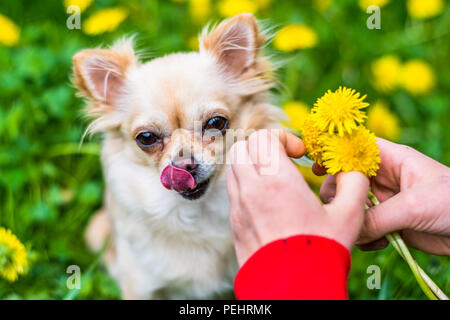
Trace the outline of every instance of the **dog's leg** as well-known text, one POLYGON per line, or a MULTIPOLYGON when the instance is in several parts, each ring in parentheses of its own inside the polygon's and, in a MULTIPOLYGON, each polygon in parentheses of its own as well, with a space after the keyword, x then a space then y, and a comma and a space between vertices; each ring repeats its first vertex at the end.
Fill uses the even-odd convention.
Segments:
POLYGON ((105 241, 108 241, 107 247, 103 256, 103 260, 106 265, 109 269, 114 262, 116 254, 115 251, 113 238, 111 222, 107 210, 104 208, 95 213, 88 223, 88 226, 85 232, 85 240, 89 248, 93 252, 97 252, 101 250, 105 244, 105 241))
POLYGON ((111 224, 110 219, 106 210, 105 209, 101 209, 94 214, 90 220, 88 224, 85 234, 85 240, 90 250, 94 252, 98 252, 102 249, 106 239, 111 233, 111 224))

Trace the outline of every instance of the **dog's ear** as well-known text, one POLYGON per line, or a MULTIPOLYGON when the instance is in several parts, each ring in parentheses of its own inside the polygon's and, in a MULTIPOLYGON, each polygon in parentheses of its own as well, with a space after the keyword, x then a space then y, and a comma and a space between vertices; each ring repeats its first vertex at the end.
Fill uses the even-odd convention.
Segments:
POLYGON ((259 49, 264 43, 264 36, 259 32, 257 22, 252 14, 241 14, 224 21, 210 32, 204 31, 200 39, 200 51, 213 54, 221 66, 228 73, 234 76, 239 76, 243 73, 255 63, 259 49))
POLYGON ((120 41, 109 49, 91 49, 79 51, 73 58, 74 66, 74 84, 79 89, 81 94, 86 97, 99 106, 110 107, 114 107, 124 89, 127 71, 137 63, 133 49, 132 44, 127 41, 120 41))

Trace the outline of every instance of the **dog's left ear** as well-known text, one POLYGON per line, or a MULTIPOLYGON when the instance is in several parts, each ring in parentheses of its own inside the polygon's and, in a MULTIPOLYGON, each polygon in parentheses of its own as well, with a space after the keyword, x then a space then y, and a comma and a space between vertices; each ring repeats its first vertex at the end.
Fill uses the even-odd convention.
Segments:
POLYGON ((238 77, 255 63, 259 49, 264 43, 264 36, 259 32, 257 22, 255 18, 252 14, 240 14, 223 22, 210 32, 204 31, 200 39, 200 51, 210 53, 214 55, 217 61, 226 72, 234 76, 238 77))

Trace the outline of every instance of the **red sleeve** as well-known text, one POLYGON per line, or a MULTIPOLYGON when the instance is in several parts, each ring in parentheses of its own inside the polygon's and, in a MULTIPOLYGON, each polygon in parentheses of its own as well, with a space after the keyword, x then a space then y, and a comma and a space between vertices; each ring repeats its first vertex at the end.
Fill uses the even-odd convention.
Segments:
POLYGON ((234 283, 235 294, 237 299, 262 299, 273 300, 284 299, 288 300, 305 299, 347 299, 347 277, 350 269, 351 259, 349 251, 339 243, 333 240, 319 236, 311 235, 298 235, 285 239, 277 240, 262 247, 249 258, 239 270, 234 283))

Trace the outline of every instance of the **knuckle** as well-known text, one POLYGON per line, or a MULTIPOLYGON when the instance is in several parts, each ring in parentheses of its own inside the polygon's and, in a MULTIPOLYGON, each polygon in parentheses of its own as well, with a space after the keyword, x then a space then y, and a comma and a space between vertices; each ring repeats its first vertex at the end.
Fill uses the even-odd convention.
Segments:
MULTIPOLYGON (((422 171, 422 167, 423 163, 418 161, 417 155, 409 154, 402 159, 401 164, 402 169, 405 173, 410 181, 415 181, 415 180, 418 176, 418 174, 422 171)), ((410 147, 405 146, 405 147, 410 148, 410 147)))
POLYGON ((398 147, 400 152, 405 154, 406 155, 414 155, 418 152, 415 149, 407 145, 401 144, 396 144, 398 147))
POLYGON ((408 212, 410 213, 410 216, 415 215, 416 215, 416 213, 421 211, 422 203, 422 202, 417 196, 417 195, 411 192, 409 192, 404 196, 403 201, 405 207, 408 208, 408 212))
POLYGON ((401 146, 403 149, 403 151, 408 152, 410 152, 414 150, 412 147, 405 145, 401 145, 401 146))
POLYGON ((421 199, 415 194, 410 192, 403 197, 402 202, 404 206, 407 210, 404 212, 408 213, 402 215, 401 220, 402 229, 407 227, 414 228, 418 226, 422 223, 423 217, 423 212, 425 208, 423 203, 421 199))

